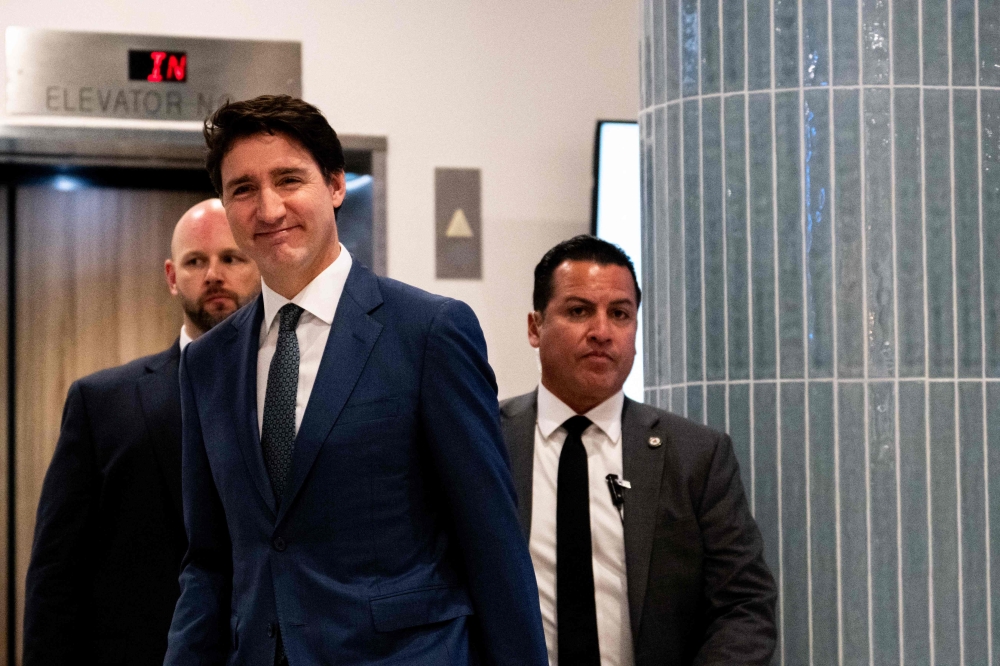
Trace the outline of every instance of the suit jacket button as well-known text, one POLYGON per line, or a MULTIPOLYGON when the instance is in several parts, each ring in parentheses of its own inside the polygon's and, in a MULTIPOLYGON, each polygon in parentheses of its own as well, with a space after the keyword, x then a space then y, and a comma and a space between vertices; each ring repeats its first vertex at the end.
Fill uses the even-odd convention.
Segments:
POLYGON ((268 626, 267 630, 267 634, 269 638, 274 638, 276 631, 275 623, 270 623, 268 626))
POLYGON ((272 543, 274 548, 279 552, 285 551, 286 547, 286 543, 284 539, 279 536, 274 539, 272 543))

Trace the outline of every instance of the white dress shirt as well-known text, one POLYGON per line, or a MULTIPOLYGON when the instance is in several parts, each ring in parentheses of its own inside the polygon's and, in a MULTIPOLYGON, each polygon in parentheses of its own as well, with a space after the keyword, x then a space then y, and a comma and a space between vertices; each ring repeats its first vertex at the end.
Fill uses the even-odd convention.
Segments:
POLYGON ((298 431, 316 379, 336 310, 352 265, 352 258, 343 245, 336 260, 332 263, 290 300, 275 292, 262 280, 264 315, 260 332, 257 365, 257 405, 258 427, 262 429, 268 375, 271 361, 276 349, 279 330, 278 313, 281 307, 290 302, 303 308, 296 330, 299 349, 299 374, 295 413, 295 427, 298 431))
POLYGON ((183 324, 180 331, 179 340, 179 345, 180 351, 183 351, 187 345, 191 343, 193 340, 186 331, 186 328, 183 324))
MULTIPOLYGON (((634 660, 628 601, 623 527, 621 516, 612 501, 605 477, 612 472, 622 479, 623 467, 621 433, 621 420, 625 393, 619 392, 584 415, 594 423, 580 436, 587 453, 590 496, 590 516, 597 625, 602 666, 632 666, 634 660)), ((535 571, 550 666, 558 666, 558 641, 556 609, 556 513, 559 458, 567 434, 561 424, 577 414, 541 384, 538 388, 537 413, 533 466, 531 531, 529 547, 535 571)))

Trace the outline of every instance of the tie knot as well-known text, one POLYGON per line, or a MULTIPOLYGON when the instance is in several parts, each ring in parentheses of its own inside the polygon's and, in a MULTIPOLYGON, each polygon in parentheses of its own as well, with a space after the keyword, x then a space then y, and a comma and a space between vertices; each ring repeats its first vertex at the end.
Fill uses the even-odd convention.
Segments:
POLYGON ((582 434, 592 423, 587 417, 581 415, 577 415, 565 421, 562 426, 567 432, 569 437, 570 436, 579 438, 582 434))
POLYGON ((303 308, 292 303, 288 303, 279 309, 279 332, 285 332, 294 331, 300 317, 303 312, 303 308))

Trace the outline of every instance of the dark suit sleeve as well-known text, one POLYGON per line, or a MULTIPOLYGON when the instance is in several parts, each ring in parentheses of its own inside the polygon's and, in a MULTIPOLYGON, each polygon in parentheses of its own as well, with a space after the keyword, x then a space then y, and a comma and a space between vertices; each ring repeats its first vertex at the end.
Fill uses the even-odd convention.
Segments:
POLYGON ((758 529, 748 507, 731 441, 727 435, 720 435, 711 462, 698 510, 704 545, 704 574, 708 619, 705 640, 694 662, 698 666, 719 664, 768 665, 775 648, 776 632, 774 617, 776 596, 775 582, 763 559, 763 543, 758 529))
POLYGON ((169 632, 165 666, 221 665, 225 663, 230 649, 229 625, 232 576, 232 550, 224 513, 210 469, 185 353, 182 357, 180 376, 183 432, 182 441, 182 488, 185 526, 189 546, 181 567, 180 594, 169 632))
POLYGON ((24 666, 45 666, 77 664, 87 660, 88 651, 85 642, 85 619, 88 606, 87 591, 94 546, 93 519, 98 499, 98 473, 88 415, 79 383, 74 383, 69 390, 64 408, 60 436, 44 481, 37 514, 32 552, 27 574, 25 603, 24 666))
POLYGON ((527 666, 548 664, 533 568, 516 513, 516 501, 507 455, 500 429, 496 382, 486 357, 486 345, 477 319, 467 304, 449 300, 439 308, 431 327, 424 358, 420 405, 421 416, 436 469, 442 481, 464 565, 488 664, 527 666))

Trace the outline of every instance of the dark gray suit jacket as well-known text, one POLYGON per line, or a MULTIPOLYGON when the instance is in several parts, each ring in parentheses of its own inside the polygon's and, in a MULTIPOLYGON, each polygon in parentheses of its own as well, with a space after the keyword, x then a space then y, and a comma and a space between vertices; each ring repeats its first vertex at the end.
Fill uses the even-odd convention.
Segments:
MULTIPOLYGON (((775 649, 776 631, 774 618, 777 593, 773 578, 764 561, 762 538, 747 505, 730 437, 662 410, 626 399, 622 419, 623 475, 632 485, 625 493, 624 530, 629 605, 636 666, 659 665, 768 664, 775 649), (660 437, 661 446, 648 446, 651 437, 660 437)), ((536 391, 501 402, 501 420, 519 500, 519 516, 526 536, 530 536, 534 442, 537 412, 536 391)))

